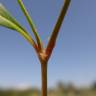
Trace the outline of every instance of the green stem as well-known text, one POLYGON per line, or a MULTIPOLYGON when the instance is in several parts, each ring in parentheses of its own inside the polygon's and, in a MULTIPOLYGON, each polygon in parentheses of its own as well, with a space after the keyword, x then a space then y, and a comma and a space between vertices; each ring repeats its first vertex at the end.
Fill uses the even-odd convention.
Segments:
POLYGON ((42 77, 41 75, 42 79, 41 77, 42 81, 42 96, 47 96, 47 63, 45 62, 44 61, 41 65, 41 69, 42 77))
POLYGON ((29 24, 34 34, 38 44, 39 49, 41 50, 42 48, 43 47, 42 42, 39 36, 36 28, 29 14, 28 13, 28 12, 25 7, 22 1, 23 0, 18 0, 19 6, 20 4, 21 9, 26 17, 29 24))

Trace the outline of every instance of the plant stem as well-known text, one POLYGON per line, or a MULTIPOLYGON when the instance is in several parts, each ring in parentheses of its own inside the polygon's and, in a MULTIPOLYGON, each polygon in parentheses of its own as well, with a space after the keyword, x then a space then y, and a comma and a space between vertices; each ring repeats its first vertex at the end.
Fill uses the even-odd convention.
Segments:
POLYGON ((41 63, 41 69, 42 77, 41 75, 42 79, 41 77, 42 81, 42 96, 47 96, 47 64, 48 63, 45 62, 41 63))

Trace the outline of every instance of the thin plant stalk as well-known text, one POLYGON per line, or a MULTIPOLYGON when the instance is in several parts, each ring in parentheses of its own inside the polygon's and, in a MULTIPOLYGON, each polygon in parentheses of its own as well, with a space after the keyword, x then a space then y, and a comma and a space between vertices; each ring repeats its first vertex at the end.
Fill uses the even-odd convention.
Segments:
POLYGON ((42 87, 42 91, 41 89, 42 93, 41 91, 42 95, 43 96, 47 96, 47 63, 45 62, 41 64, 41 75, 42 87))
POLYGON ((51 36, 48 44, 46 49, 44 51, 46 57, 45 58, 43 61, 45 60, 46 61, 42 63, 41 61, 41 65, 42 79, 42 96, 47 96, 47 63, 46 63, 49 59, 55 46, 56 40, 61 26, 67 11, 70 3, 70 0, 65 0, 64 4, 61 11, 58 19, 55 26, 51 36))
POLYGON ((14 30, 18 32, 32 45, 36 52, 41 64, 41 73, 42 89, 42 96, 47 96, 47 71, 48 61, 52 53, 53 49, 54 49, 58 34, 59 34, 59 31, 61 27, 62 23, 67 11, 71 0, 64 0, 64 4, 61 11, 56 23, 52 33, 49 40, 48 45, 47 44, 46 48, 43 48, 44 45, 42 44, 40 36, 39 36, 37 31, 30 16, 29 15, 22 1, 23 0, 18 0, 18 2, 20 6, 22 11, 26 17, 27 20, 34 34, 36 41, 35 43, 35 41, 25 29, 25 28, 22 27, 10 14, 5 8, 4 5, 3 7, 1 3, 0 6, 0 26, 1 26, 14 30))
POLYGON ((43 46, 41 40, 40 36, 38 34, 37 30, 35 26, 35 24, 34 24, 32 19, 28 13, 28 12, 25 7, 22 1, 23 0, 18 0, 18 2, 20 6, 22 11, 26 17, 27 20, 31 28, 33 33, 34 33, 35 38, 36 38, 39 49, 40 50, 41 50, 43 46))
POLYGON ((46 51, 49 57, 50 57, 51 54, 54 48, 56 43, 57 37, 60 31, 59 31, 63 22, 65 16, 69 6, 71 0, 64 0, 64 3, 59 16, 56 23, 52 33, 50 37, 50 39, 47 46, 46 51))

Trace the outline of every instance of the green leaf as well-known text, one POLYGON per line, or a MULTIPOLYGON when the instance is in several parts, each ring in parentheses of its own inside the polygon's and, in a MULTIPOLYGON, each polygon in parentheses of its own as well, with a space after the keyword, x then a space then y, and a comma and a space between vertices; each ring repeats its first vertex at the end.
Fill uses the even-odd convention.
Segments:
POLYGON ((32 38, 24 28, 15 20, 15 17, 14 19, 2 4, 0 4, 0 26, 6 27, 10 29, 14 30, 20 33, 29 43, 33 45, 33 47, 36 47, 36 45, 33 39, 32 38))
POLYGON ((2 4, 0 4, 0 14, 1 16, 6 18, 7 19, 8 19, 13 22, 22 29, 24 30, 25 29, 20 26, 20 25, 10 14, 2 4))
POLYGON ((25 7, 22 1, 23 0, 18 0, 19 6, 20 4, 21 9, 26 17, 27 20, 31 28, 33 33, 34 33, 35 37, 36 38, 39 49, 40 51, 43 47, 41 40, 39 36, 36 28, 31 18, 28 13, 28 12, 25 7))

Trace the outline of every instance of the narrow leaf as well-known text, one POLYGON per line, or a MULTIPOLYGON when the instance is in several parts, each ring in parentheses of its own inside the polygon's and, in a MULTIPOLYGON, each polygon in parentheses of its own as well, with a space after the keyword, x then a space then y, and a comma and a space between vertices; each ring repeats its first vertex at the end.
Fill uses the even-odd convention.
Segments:
POLYGON ((23 30, 26 30, 21 26, 20 25, 10 14, 2 4, 0 4, 0 15, 6 18, 7 19, 8 19, 13 22, 23 30))
POLYGON ((6 27, 10 29, 14 30, 18 32, 31 44, 32 44, 35 49, 36 45, 33 39, 32 38, 24 28, 14 19, 16 18, 13 18, 10 14, 1 3, 0 6, 0 26, 6 27))

